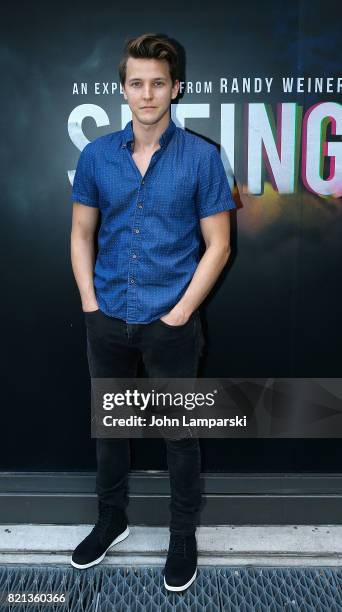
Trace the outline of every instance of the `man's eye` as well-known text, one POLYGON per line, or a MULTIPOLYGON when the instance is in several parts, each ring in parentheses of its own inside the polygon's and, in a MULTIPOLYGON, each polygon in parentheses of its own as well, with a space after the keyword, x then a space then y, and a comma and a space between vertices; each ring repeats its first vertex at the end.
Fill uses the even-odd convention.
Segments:
POLYGON ((140 85, 140 83, 136 82, 135 82, 131 84, 133 85, 131 86, 135 87, 140 85))
POLYGON ((159 86, 163 85, 163 82, 155 82, 155 85, 159 86))

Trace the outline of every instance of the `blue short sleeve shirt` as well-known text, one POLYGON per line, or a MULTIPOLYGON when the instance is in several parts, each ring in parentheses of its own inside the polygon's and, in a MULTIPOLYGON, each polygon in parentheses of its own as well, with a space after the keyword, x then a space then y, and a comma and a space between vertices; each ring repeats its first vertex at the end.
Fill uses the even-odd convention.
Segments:
POLYGON ((98 238, 98 252, 94 273, 94 285, 99 308, 108 315, 131 323, 148 323, 159 318, 169 312, 181 298, 190 282, 199 262, 199 250, 201 237, 199 219, 235 208, 226 174, 217 148, 203 139, 180 128, 170 118, 169 125, 159 140, 160 148, 153 154, 146 173, 142 176, 132 157, 132 146, 134 138, 132 121, 128 122, 124 129, 98 138, 85 146, 79 157, 72 190, 72 201, 100 209, 101 221, 98 238))

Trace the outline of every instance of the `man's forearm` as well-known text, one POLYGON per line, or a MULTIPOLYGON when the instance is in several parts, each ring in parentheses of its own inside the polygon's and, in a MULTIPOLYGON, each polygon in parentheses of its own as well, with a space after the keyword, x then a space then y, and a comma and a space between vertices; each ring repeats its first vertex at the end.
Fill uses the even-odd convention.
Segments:
POLYGON ((82 303, 82 307, 84 311, 91 310, 98 308, 93 281, 93 274, 95 259, 95 254, 94 241, 93 237, 82 237, 71 233, 71 257, 72 267, 76 282, 79 290, 82 303))
POLYGON ((190 283, 186 291, 179 302, 177 303, 172 312, 182 318, 186 319, 194 312, 207 296, 215 284, 228 260, 231 251, 214 246, 209 246, 203 255, 198 265, 190 283))

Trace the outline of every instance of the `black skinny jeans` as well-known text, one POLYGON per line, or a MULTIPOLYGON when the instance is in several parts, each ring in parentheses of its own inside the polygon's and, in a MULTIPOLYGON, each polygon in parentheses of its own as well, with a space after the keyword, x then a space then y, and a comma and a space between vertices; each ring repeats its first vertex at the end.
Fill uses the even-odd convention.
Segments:
MULTIPOLYGON (((191 316, 186 324, 179 326, 170 326, 158 319, 148 324, 128 324, 122 320, 105 315, 100 309, 89 313, 85 313, 87 332, 87 349, 90 377, 95 378, 136 378, 139 359, 142 358, 148 376, 152 378, 196 378, 199 358, 203 343, 203 338, 200 319, 197 311, 191 316)), ((170 510, 170 533, 185 535, 195 533, 201 499, 200 484, 201 459, 199 442, 196 437, 176 439, 164 439, 166 444, 171 493, 170 510)), ((98 438, 96 443, 97 463, 96 493, 101 501, 125 510, 128 504, 128 474, 130 466, 130 446, 129 439, 115 438, 98 438)))

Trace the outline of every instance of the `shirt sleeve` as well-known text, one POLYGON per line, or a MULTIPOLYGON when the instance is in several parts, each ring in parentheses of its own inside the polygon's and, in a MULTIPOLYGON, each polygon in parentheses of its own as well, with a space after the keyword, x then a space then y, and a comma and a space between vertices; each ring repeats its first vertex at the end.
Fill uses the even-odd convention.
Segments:
POLYGON ((95 181, 94 170, 94 162, 93 151, 90 143, 88 143, 82 151, 79 157, 73 183, 72 196, 72 201, 77 202, 94 207, 99 207, 98 189, 95 181))
POLYGON ((198 181, 198 186, 196 192, 196 202, 199 218, 206 217, 224 211, 236 208, 232 195, 229 184, 220 155, 216 147, 214 145, 210 147, 209 155, 204 156, 200 163, 200 169, 198 181))

